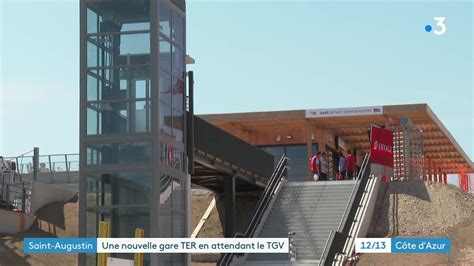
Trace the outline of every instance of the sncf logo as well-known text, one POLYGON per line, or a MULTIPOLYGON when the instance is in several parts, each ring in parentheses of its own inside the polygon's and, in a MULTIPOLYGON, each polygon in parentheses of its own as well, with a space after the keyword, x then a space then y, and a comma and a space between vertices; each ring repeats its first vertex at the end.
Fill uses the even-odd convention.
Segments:
POLYGON ((377 141, 375 141, 373 145, 373 149, 376 150, 380 150, 385 151, 391 153, 392 153, 393 149, 393 147, 391 146, 386 145, 381 143, 377 141))

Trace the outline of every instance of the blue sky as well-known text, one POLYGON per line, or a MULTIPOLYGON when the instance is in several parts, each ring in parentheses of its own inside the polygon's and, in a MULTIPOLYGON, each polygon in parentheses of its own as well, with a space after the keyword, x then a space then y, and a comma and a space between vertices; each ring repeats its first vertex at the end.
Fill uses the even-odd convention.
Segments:
MULTIPOLYGON (((195 71, 196 96, 195 103, 197 113, 217 113, 395 104, 428 103, 470 157, 474 156, 473 137, 474 133, 473 78, 473 40, 472 1, 217 1, 187 1, 187 51, 197 62, 188 69, 195 71), (434 25, 434 16, 446 16, 447 34, 439 36, 423 31, 426 24, 434 25)), ((0 155, 17 155, 39 146, 42 153, 70 153, 78 151, 79 19, 78 3, 74 1, 24 1, 0 0, 1 37, 0 58, 0 155)))

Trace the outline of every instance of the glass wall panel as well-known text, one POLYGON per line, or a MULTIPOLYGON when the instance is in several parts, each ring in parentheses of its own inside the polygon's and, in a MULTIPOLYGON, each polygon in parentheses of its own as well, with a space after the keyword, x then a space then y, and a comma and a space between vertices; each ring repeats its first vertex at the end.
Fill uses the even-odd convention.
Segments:
POLYGON ((173 88, 171 84, 172 84, 171 79, 172 81, 171 75, 166 72, 167 71, 160 70, 159 77, 159 86, 160 96, 159 96, 161 101, 169 105, 173 104, 172 103, 173 88))
POLYGON ((149 64, 150 42, 150 33, 136 33, 138 34, 109 35, 89 36, 87 44, 88 46, 87 54, 88 62, 88 67, 109 67, 119 65, 138 65, 149 64))
POLYGON ((161 33, 168 37, 170 37, 171 33, 171 16, 170 9, 167 5, 160 1, 159 10, 159 29, 161 33))
POLYGON ((172 220, 173 228, 172 233, 172 237, 186 237, 185 234, 185 215, 181 213, 173 212, 172 220))
POLYGON ((86 237, 91 238, 96 238, 98 234, 97 233, 97 226, 99 219, 98 213, 94 211, 89 211, 86 211, 86 233, 87 233, 86 237))
POLYGON ((87 93, 88 101, 116 100, 123 99, 150 98, 150 68, 116 68, 114 69, 103 69, 88 72, 87 89, 87 93))
POLYGON ((93 43, 89 41, 87 43, 87 63, 88 67, 97 67, 99 58, 98 57, 98 46, 93 43))
POLYGON ((173 130, 172 132, 173 136, 177 141, 182 142, 184 141, 184 131, 183 133, 184 125, 184 113, 181 112, 174 109, 173 108, 172 113, 173 130))
POLYGON ((87 174, 87 181, 88 185, 87 192, 87 207, 102 206, 131 205, 150 204, 151 198, 151 171, 121 171, 123 172, 107 173, 101 173, 87 174))
POLYGON ((165 135, 172 136, 172 119, 171 106, 168 105, 161 102, 160 103, 159 110, 159 114, 160 132, 165 135))
POLYGON ((185 186, 184 181, 181 180, 176 178, 173 178, 172 187, 173 185, 172 201, 172 205, 173 211, 179 211, 184 212, 185 210, 185 186))
POLYGON ((171 209, 171 197, 170 197, 172 193, 172 177, 168 175, 162 175, 160 179, 160 208, 171 209))
POLYGON ((98 144, 91 144, 87 145, 87 159, 86 161, 87 165, 116 164, 119 163, 147 163, 151 162, 152 146, 151 142, 138 142, 134 143, 120 143, 98 144))
POLYGON ((173 30, 172 36, 172 40, 177 43, 180 47, 184 47, 184 38, 185 34, 184 27, 184 17, 179 14, 175 11, 173 11, 172 14, 172 21, 173 27, 172 32, 173 30))
POLYGON ((114 1, 112 5, 110 1, 105 1, 87 0, 87 33, 108 32, 143 30, 150 30, 150 25, 149 21, 150 15, 150 5, 149 1, 114 1))
POLYGON ((98 17, 96 12, 90 9, 87 9, 87 15, 86 13, 87 19, 87 33, 96 33, 98 29, 98 23, 99 25, 98 17))
POLYGON ((170 167, 174 169, 178 169, 180 170, 184 169, 184 157, 183 152, 179 151, 179 150, 172 147, 172 145, 162 143, 160 144, 161 148, 161 152, 160 161, 161 163, 170 167))
POLYGON ((88 134, 102 134, 125 133, 150 132, 150 106, 149 101, 131 101, 129 102, 121 101, 119 102, 110 102, 90 103, 88 104, 87 129, 88 134))
POLYGON ((87 100, 89 101, 93 100, 97 100, 99 99, 98 92, 98 79, 95 77, 89 74, 87 76, 87 100))
POLYGON ((101 118, 99 114, 100 114, 97 109, 91 108, 87 108, 87 118, 86 116, 87 122, 87 133, 88 135, 97 134, 102 131, 101 126, 101 118))
POLYGON ((172 105, 174 108, 178 110, 183 111, 184 94, 185 88, 185 84, 183 80, 179 79, 173 78, 172 91, 172 105))
POLYGON ((171 70, 171 43, 165 38, 161 35, 160 34, 159 41, 159 59, 160 67, 166 70, 171 70))
POLYGON ((184 78, 184 50, 173 44, 172 47, 172 74, 173 74, 178 77, 183 78, 184 78))

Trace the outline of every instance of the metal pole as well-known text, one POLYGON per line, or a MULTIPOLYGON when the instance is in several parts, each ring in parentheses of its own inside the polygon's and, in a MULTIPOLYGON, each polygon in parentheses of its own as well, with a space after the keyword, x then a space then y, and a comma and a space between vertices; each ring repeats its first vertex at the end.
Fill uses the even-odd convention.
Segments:
POLYGON ((22 182, 22 211, 25 212, 26 212, 26 191, 24 182, 22 182))
POLYGON ((37 147, 35 147, 33 151, 34 151, 33 156, 33 180, 37 182, 39 170, 39 148, 37 147))
POLYGON ((53 171, 51 163, 51 155, 48 155, 49 169, 51 179, 51 183, 54 183, 53 178, 53 171))
POLYGON ((194 175, 194 75, 193 71, 189 71, 188 74, 189 90, 189 94, 188 98, 189 104, 188 118, 187 137, 187 143, 188 147, 187 148, 189 161, 188 162, 188 170, 190 175, 194 175))
POLYGON ((65 154, 65 165, 67 174, 68 182, 69 184, 70 182, 70 172, 68 162, 67 154, 65 154))

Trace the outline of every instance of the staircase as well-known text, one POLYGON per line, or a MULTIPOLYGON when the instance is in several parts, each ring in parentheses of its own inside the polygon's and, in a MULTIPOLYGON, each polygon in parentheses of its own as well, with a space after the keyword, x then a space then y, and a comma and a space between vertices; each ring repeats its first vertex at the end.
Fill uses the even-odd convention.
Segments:
MULTIPOLYGON (((292 239, 296 249, 296 261, 298 265, 315 265, 318 263, 327 241, 331 230, 337 230, 348 203, 352 191, 354 187, 355 181, 322 181, 318 182, 286 182, 274 203, 270 212, 261 230, 253 237, 264 237, 287 238, 290 231, 295 233, 292 239)), ((244 265, 290 265, 288 254, 263 254, 250 254, 244 265)))

